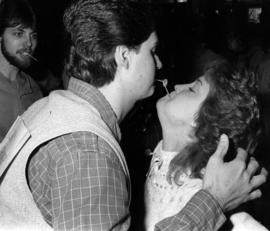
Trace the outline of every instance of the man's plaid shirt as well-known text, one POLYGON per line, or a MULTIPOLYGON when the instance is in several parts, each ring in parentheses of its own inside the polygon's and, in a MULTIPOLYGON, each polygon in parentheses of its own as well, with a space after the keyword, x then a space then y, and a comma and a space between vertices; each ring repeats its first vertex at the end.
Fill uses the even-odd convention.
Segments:
MULTIPOLYGON (((129 198, 126 179, 120 163, 113 150, 104 140, 89 132, 74 132, 54 139, 43 145, 35 152, 28 165, 28 181, 33 197, 45 220, 56 230, 93 230, 98 231, 119 230, 123 231, 128 230, 130 221, 128 203, 129 198)), ((206 192, 201 189, 192 199, 182 211, 175 216, 166 219, 158 223, 156 227, 157 231, 165 230, 169 231, 180 230, 215 230, 224 222, 224 217, 219 206, 213 198, 206 192)), ((102 118, 111 130, 117 140, 120 141, 121 135, 116 116, 111 107, 103 95, 95 88, 81 81, 71 78, 68 90, 69 90, 86 100, 98 110, 102 118)))
MULTIPOLYGON (((89 132, 75 132, 57 138, 42 146, 35 154, 29 162, 28 173, 28 178, 33 197, 45 219, 56 230, 111 230, 113 226, 117 230, 124 226, 128 226, 129 218, 128 195, 126 178, 121 165, 116 155, 113 150, 104 140, 89 132)), ((81 81, 74 79, 70 79, 69 90, 86 100, 98 110, 102 118, 110 129, 117 140, 120 141, 121 135, 116 116, 111 107, 103 95, 95 88, 81 81)))

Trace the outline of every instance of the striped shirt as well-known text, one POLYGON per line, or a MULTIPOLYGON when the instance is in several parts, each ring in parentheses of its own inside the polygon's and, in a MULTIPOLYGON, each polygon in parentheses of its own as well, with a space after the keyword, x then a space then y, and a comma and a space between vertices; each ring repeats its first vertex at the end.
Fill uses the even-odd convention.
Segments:
POLYGON ((0 72, 0 142, 1 142, 10 128, 13 123, 16 119, 18 115, 20 115, 31 105, 36 101, 42 97, 42 93, 39 87, 35 81, 27 74, 22 71, 19 71, 16 77, 16 81, 11 81, 7 78, 0 72))

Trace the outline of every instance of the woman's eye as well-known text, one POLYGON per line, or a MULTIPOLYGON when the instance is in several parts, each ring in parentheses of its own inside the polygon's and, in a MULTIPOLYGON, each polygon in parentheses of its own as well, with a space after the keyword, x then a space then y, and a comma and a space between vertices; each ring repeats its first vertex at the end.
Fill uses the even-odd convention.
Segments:
POLYGON ((196 92, 192 89, 194 88, 189 87, 189 91, 194 92, 196 92))

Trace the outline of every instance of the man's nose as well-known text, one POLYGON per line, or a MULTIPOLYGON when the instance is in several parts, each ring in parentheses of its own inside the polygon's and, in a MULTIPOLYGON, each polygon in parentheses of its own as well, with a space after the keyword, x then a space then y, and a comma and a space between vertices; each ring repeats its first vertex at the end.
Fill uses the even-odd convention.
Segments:
POLYGON ((156 58, 156 65, 157 69, 161 69, 162 67, 162 63, 158 56, 156 54, 155 60, 156 58))
POLYGON ((27 47, 27 48, 31 48, 33 44, 32 38, 30 36, 26 36, 25 43, 27 47))

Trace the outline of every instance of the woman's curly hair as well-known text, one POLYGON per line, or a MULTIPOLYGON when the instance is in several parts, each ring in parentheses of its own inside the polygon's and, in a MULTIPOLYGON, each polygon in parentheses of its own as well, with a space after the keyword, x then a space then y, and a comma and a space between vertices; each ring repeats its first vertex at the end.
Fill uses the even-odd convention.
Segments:
POLYGON ((211 68, 205 72, 205 76, 210 86, 208 95, 202 104, 196 116, 195 121, 196 125, 194 133, 195 141, 189 144, 171 161, 167 177, 170 183, 172 178, 177 184, 178 175, 190 168, 192 177, 202 177, 201 171, 206 165, 210 157, 216 150, 221 134, 225 134, 229 137, 230 143, 230 150, 231 154, 235 155, 237 147, 241 147, 247 150, 249 154, 253 153, 257 145, 260 132, 260 115, 259 108, 256 96, 256 84, 254 75, 245 71, 238 72, 234 70, 230 64, 226 62, 222 62, 211 68))

